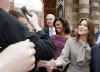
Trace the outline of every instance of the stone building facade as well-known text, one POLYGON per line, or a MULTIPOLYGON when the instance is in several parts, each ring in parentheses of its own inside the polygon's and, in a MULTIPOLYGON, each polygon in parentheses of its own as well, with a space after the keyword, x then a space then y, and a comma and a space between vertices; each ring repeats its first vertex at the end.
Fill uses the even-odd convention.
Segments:
MULTIPOLYGON (((96 30, 99 31, 100 31, 100 0, 55 0, 57 1, 56 4, 57 2, 56 6, 56 10, 58 10, 61 4, 63 8, 59 10, 61 10, 61 11, 57 11, 56 13, 58 14, 62 14, 61 13, 62 10, 64 16, 61 16, 65 18, 69 21, 69 22, 72 28, 73 27, 77 24, 78 24, 79 20, 83 18, 89 18, 93 20, 96 24, 96 30)), ((57 15, 60 16, 62 15, 57 15)))
POLYGON ((44 12, 43 10, 44 15, 43 13, 44 17, 43 16, 44 21, 44 26, 46 24, 45 19, 45 18, 48 13, 52 13, 56 15, 58 17, 63 17, 68 20, 72 28, 78 24, 79 20, 83 18, 89 18, 93 20, 96 24, 97 31, 100 31, 100 0, 41 0, 43 3, 44 9, 43 7, 44 12))

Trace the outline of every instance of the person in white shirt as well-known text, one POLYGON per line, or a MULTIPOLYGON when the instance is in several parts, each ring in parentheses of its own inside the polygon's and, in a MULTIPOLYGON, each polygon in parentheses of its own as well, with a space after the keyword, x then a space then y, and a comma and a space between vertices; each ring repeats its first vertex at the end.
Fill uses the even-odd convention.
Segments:
POLYGON ((56 35, 55 27, 54 27, 53 23, 55 19, 55 16, 54 15, 50 13, 51 14, 47 14, 46 18, 47 26, 49 30, 49 36, 56 35))

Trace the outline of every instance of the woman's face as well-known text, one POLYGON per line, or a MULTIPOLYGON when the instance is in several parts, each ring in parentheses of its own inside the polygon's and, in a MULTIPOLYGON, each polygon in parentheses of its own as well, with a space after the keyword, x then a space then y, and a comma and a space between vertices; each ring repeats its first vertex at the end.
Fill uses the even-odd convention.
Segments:
POLYGON ((61 21, 56 21, 55 26, 57 34, 58 33, 60 33, 64 32, 64 29, 62 24, 61 21))
POLYGON ((78 27, 78 33, 80 36, 84 35, 88 35, 88 31, 89 33, 88 29, 87 20, 82 20, 84 21, 81 21, 80 25, 78 27))

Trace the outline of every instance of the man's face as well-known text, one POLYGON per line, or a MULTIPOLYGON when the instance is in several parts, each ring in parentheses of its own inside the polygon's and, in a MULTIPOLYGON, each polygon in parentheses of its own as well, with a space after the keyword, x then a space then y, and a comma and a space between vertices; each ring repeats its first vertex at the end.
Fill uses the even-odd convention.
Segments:
POLYGON ((10 0, 0 0, 0 8, 5 9, 3 10, 8 11, 9 1, 10 0))
POLYGON ((53 23, 55 19, 55 16, 51 14, 49 14, 46 16, 46 20, 48 27, 53 27, 53 23))

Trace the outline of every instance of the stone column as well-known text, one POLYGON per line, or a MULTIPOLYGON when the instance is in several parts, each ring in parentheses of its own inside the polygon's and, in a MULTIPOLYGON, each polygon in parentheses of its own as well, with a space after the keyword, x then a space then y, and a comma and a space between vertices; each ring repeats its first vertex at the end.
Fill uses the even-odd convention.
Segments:
POLYGON ((96 27, 97 31, 100 31, 100 0, 91 0, 91 19, 96 23, 96 27))
POLYGON ((44 2, 46 1, 42 0, 41 0, 43 8, 42 6, 42 16, 41 23, 41 27, 44 28, 44 2))
POLYGON ((9 0, 9 10, 14 10, 14 0, 9 0))
POLYGON ((67 19, 70 24, 71 28, 72 27, 73 21, 72 16, 73 18, 72 8, 73 10, 73 0, 65 0, 65 5, 64 3, 65 7, 65 19, 67 19))
POLYGON ((80 19, 83 18, 88 18, 89 17, 90 9, 90 3, 89 5, 90 1, 91 0, 79 0, 79 13, 80 19))
POLYGON ((79 9, 79 0, 73 0, 73 19, 72 17, 73 21, 73 27, 76 27, 77 23, 78 25, 79 19, 79 11, 78 13, 79 9))

